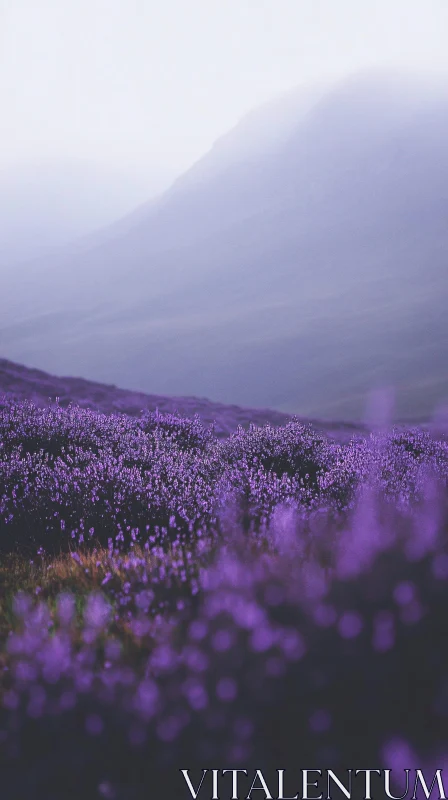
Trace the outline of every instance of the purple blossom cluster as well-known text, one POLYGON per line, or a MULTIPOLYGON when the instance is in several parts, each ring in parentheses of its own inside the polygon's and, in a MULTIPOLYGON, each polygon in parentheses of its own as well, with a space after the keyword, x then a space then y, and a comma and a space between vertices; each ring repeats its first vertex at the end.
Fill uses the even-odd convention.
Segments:
MULTIPOLYGON (((293 420, 283 429, 253 427, 220 441, 198 421, 154 414, 137 419, 105 416, 77 409, 37 409, 28 403, 5 407, 0 416, 1 543, 4 550, 31 544, 46 549, 69 546, 81 572, 83 550, 107 544, 97 568, 102 570, 100 589, 81 597, 74 591, 60 594, 55 604, 21 593, 15 597, 1 663, 0 772, 4 797, 142 798, 152 796, 156 779, 178 779, 180 768, 320 766, 339 770, 373 763, 393 768, 400 753, 411 753, 419 768, 445 758, 448 745, 448 699, 446 625, 448 594, 448 445, 420 430, 392 431, 342 445, 293 420)), ((177 783, 176 796, 186 789, 177 783)))
POLYGON ((94 539, 106 544, 110 538, 127 545, 138 538, 146 541, 186 535, 202 524, 212 522, 219 492, 222 469, 212 444, 216 441, 211 432, 203 428, 198 420, 187 420, 169 415, 145 414, 138 420, 124 416, 108 416, 75 407, 40 409, 26 402, 16 405, 12 403, 0 412, 0 549, 27 544, 48 550, 81 544, 94 539))

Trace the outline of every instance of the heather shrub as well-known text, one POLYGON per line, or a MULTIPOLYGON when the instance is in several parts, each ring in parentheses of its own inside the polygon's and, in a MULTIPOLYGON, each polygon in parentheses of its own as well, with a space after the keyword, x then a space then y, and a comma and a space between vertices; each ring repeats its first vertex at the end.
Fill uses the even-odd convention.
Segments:
POLYGON ((63 408, 57 405, 40 409, 28 400, 18 403, 10 402, 0 412, 0 439, 3 451, 7 453, 19 446, 26 452, 33 453, 42 450, 50 456, 55 457, 62 454, 63 450, 70 446, 77 446, 97 453, 104 448, 105 441, 111 447, 115 444, 120 444, 125 433, 136 428, 134 420, 124 415, 104 415, 74 406, 63 408))
POLYGON ((244 463, 251 467, 264 469, 280 478, 286 475, 303 481, 303 485, 317 487, 317 477, 327 470, 332 459, 332 449, 328 439, 314 431, 310 425, 306 425, 293 418, 284 428, 275 428, 268 424, 261 428, 251 425, 247 432, 240 428, 222 444, 222 453, 226 463, 233 464, 244 463))
POLYGON ((203 452, 214 442, 213 427, 206 429, 197 414, 191 419, 180 417, 174 414, 162 414, 157 411, 153 412, 147 411, 142 415, 138 425, 145 434, 153 434, 157 431, 163 434, 165 440, 171 442, 180 449, 195 449, 203 452))

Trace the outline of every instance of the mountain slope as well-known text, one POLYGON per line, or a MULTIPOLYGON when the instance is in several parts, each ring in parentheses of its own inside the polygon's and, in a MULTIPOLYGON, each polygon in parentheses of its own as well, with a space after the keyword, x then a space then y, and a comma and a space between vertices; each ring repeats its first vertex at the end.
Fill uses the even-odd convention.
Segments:
POLYGON ((325 92, 297 93, 295 118, 289 96, 282 126, 248 157, 247 122, 211 153, 156 202, 142 210, 111 237, 43 267, 38 261, 30 267, 24 288, 19 293, 16 276, 11 274, 1 307, 0 340, 7 355, 59 372, 68 370, 133 388, 167 394, 201 394, 226 402, 275 407, 284 411, 328 418, 361 418, 369 388, 386 384, 397 387, 397 418, 426 416, 448 397, 447 253, 448 249, 448 96, 443 86, 396 76, 367 74, 351 79, 325 92))
MULTIPOLYGON (((123 413, 138 417, 143 410, 155 411, 157 409, 162 413, 177 413, 190 418, 197 414, 205 424, 215 423, 215 431, 218 436, 226 436, 240 425, 246 428, 252 423, 261 426, 268 423, 274 426, 285 425, 291 417, 271 409, 244 408, 234 405, 226 405, 212 402, 204 398, 192 397, 169 397, 133 392, 120 389, 112 385, 107 385, 72 377, 57 377, 40 370, 32 369, 0 358, 0 408, 3 398, 12 397, 20 401, 30 400, 39 406, 46 406, 56 401, 63 407, 70 403, 105 413, 123 413)), ((365 428, 350 423, 334 422, 329 424, 315 420, 304 420, 340 439, 348 438, 354 433, 362 433, 365 428)))

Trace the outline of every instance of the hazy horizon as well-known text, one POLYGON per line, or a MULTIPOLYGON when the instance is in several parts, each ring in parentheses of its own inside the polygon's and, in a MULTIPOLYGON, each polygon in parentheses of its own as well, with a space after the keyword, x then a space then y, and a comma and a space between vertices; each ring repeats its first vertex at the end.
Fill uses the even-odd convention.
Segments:
POLYGON ((334 81, 356 71, 372 68, 448 74, 448 59, 443 32, 448 29, 448 6, 443 0, 379 2, 369 8, 352 0, 332 4, 327 0, 264 0, 254 11, 248 2, 229 0, 224 4, 167 0, 162 6, 142 0, 79 0, 75 5, 64 0, 43 0, 34 6, 24 0, 0 0, 0 95, 3 113, 0 155, 0 170, 21 168, 29 163, 81 159, 104 168, 151 173, 157 168, 173 176, 180 174, 207 152, 215 141, 252 109, 295 87, 319 81, 334 81))

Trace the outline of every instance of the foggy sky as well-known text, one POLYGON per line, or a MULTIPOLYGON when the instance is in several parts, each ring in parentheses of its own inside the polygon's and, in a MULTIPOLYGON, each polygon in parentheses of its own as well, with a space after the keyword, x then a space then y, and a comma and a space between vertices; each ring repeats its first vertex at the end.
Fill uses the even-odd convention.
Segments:
POLYGON ((247 110, 296 85, 322 78, 336 78, 365 67, 399 67, 448 73, 448 0, 162 0, 0 0, 0 166, 51 158, 81 158, 126 169, 160 167, 181 172, 204 153, 221 134, 234 125, 247 110))

